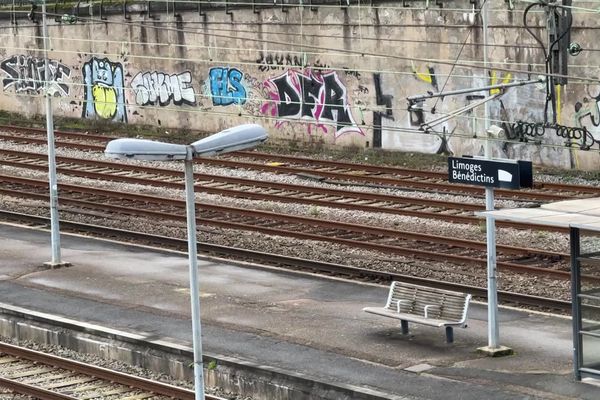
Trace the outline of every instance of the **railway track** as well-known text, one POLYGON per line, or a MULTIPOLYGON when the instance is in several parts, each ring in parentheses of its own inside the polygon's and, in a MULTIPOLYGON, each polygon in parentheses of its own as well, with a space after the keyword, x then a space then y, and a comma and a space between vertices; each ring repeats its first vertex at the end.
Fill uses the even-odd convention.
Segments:
MULTIPOLYGON (((140 399, 148 398, 157 399, 194 399, 194 391, 100 367, 36 351, 26 348, 0 342, 0 385, 4 389, 8 389, 15 394, 20 394, 43 400, 63 400, 101 398, 140 399)), ((207 400, 224 400, 214 396, 206 395, 207 400)))
MULTIPOLYGON (((199 226, 209 226, 226 229, 253 231, 271 235, 326 242, 374 251, 432 261, 472 265, 483 267, 487 265, 486 243, 449 237, 422 234, 361 224, 354 224, 320 218, 307 217, 251 209, 199 203, 197 222, 199 226)), ((151 218, 155 221, 173 220, 186 224, 185 202, 181 200, 88 187, 60 184, 60 203, 64 212, 66 207, 75 208, 74 213, 103 212, 110 219, 116 213, 123 215, 151 218)), ((535 249, 497 245, 497 267, 501 270, 508 270, 570 280, 569 255, 535 249)), ((48 186, 46 181, 0 175, 1 193, 7 196, 48 201, 48 186)))
MULTIPOLYGON (((379 166, 278 155, 255 152, 239 152, 217 158, 203 158, 197 162, 207 165, 234 168, 245 168, 283 174, 305 175, 322 180, 330 180, 337 183, 348 182, 366 185, 432 191, 460 195, 483 196, 483 189, 478 187, 447 183, 447 173, 393 167, 379 166), (252 161, 240 161, 240 156, 252 161)), ((592 186, 544 183, 537 183, 532 190, 516 190, 496 189, 495 194, 497 199, 504 199, 542 202, 563 200, 575 197, 592 197, 600 195, 600 189, 592 186)), ((56 146, 98 152, 102 152, 106 144, 112 137, 75 132, 55 131, 56 146)), ((45 130, 38 128, 25 128, 0 125, 0 129, 11 131, 0 134, 0 139, 18 143, 46 144, 45 130)))
MULTIPOLYGON (((271 182, 217 175, 200 174, 195 173, 196 191, 230 197, 286 203, 294 203, 361 211, 383 213, 469 224, 481 224, 481 218, 476 217, 472 212, 484 210, 483 205, 423 198, 327 188, 271 182)), ((104 161, 91 160, 69 157, 56 157, 57 172, 65 175, 91 179, 96 179, 152 186, 160 186, 183 190, 184 186, 183 172, 160 168, 155 168, 104 161)), ((47 156, 43 154, 0 149, 0 165, 42 171, 48 171, 47 156)), ((548 226, 506 222, 499 222, 497 226, 561 232, 568 233, 567 229, 548 226)))
MULTIPOLYGON (((396 280, 444 289, 470 293, 479 298, 487 299, 487 289, 481 287, 390 272, 367 269, 338 264, 245 249, 202 242, 198 242, 198 254, 219 257, 281 268, 314 273, 378 283, 384 286, 389 286, 390 282, 396 280)), ((61 219, 61 231, 65 233, 83 234, 95 237, 130 243, 137 245, 147 245, 184 252, 187 252, 187 239, 181 239, 95 225, 80 223, 61 219)), ((524 294, 505 291, 498 291, 498 297, 502 302, 520 305, 524 305, 562 311, 571 311, 571 303, 567 301, 524 294)), ((0 219, 25 225, 40 229, 50 230, 50 218, 5 211, 0 210, 0 219)))
MULTIPOLYGON (((481 220, 473 215, 474 211, 483 209, 483 200, 481 205, 340 189, 343 184, 368 187, 390 187, 399 190, 434 192, 475 197, 482 194, 482 189, 471 187, 466 191, 456 185, 447 186, 445 174, 427 171, 334 162, 251 152, 239 152, 228 158, 202 159, 202 164, 231 168, 240 168, 307 177, 322 182, 335 184, 335 188, 312 187, 196 173, 196 191, 225 196, 282 203, 297 203, 336 208, 421 217, 458 223, 480 224, 481 220)), ((419 259, 483 266, 487 263, 484 244, 443 237, 429 237, 412 233, 353 224, 332 225, 333 221, 243 209, 199 204, 198 224, 226 229, 249 230, 275 235, 311 240, 316 240, 419 259)), ((76 212, 109 216, 118 213, 156 219, 167 218, 183 226, 185 220, 182 201, 166 204, 164 198, 140 197, 130 193, 90 193, 96 189, 61 186, 61 207, 69 207, 76 212)), ((68 157, 57 157, 59 173, 84 178, 183 189, 183 171, 68 157)), ((499 246, 498 268, 569 280, 568 255, 499 246)), ((524 191, 501 191, 501 198, 525 201, 535 204, 544 201, 596 195, 596 188, 573 185, 538 185, 523 198, 524 191)), ((57 131, 57 146, 94 152, 103 151, 109 137, 57 131)), ((27 153, 0 149, 0 165, 48 171, 46 154, 27 153)), ((47 201, 47 182, 31 184, 21 181, 21 192, 10 195, 47 201)), ((37 129, 37 139, 28 133, 0 135, 0 140, 46 145, 45 130, 37 129)), ((529 229, 549 230, 548 227, 517 224, 497 224, 529 229)), ((366 269, 351 274, 364 277, 366 269)), ((442 282, 429 281, 428 285, 441 286, 442 282)), ((401 276, 402 280, 409 281, 411 277, 401 276)), ((95 227, 96 231, 109 228, 95 227)), ((592 281, 599 278, 588 276, 592 281)))

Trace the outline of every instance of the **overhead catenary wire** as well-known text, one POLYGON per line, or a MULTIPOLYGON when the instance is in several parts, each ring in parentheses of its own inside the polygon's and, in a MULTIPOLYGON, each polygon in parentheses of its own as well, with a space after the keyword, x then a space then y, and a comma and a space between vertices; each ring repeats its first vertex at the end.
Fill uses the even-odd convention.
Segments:
MULTIPOLYGON (((433 58, 413 57, 391 54, 382 55, 378 53, 360 51, 344 49, 339 49, 321 46, 304 43, 303 47, 335 54, 353 55, 359 57, 388 58, 394 60, 415 61, 429 63, 436 63, 442 65, 455 65, 461 67, 484 70, 495 70, 501 72, 507 72, 519 74, 529 74, 533 73, 542 74, 546 76, 563 77, 570 79, 575 79, 586 82, 600 82, 600 78, 577 76, 564 76, 560 74, 548 74, 541 72, 526 70, 520 70, 511 68, 499 67, 495 64, 502 64, 502 62, 493 62, 491 66, 486 67, 479 65, 475 60, 468 63, 454 63, 450 61, 441 60, 433 58)), ((267 39, 263 39, 252 37, 237 37, 234 39, 249 41, 266 44, 288 46, 297 46, 299 43, 267 39)), ((104 21, 93 18, 79 18, 84 21, 134 26, 148 28, 146 24, 130 22, 104 21)), ((186 29, 180 29, 162 26, 161 30, 176 31, 192 34, 197 34, 202 35, 203 31, 198 31, 186 29)), ((212 37, 231 39, 231 36, 212 33, 212 37)), ((48 15, 59 15, 53 13, 48 15)))
MULTIPOLYGON (((320 48, 319 47, 319 52, 315 53, 316 54, 326 54, 330 53, 331 54, 332 53, 326 50, 322 52, 320 48)), ((452 63, 450 59, 446 65, 454 65, 457 63, 453 63, 452 63)), ((371 55, 369 56, 376 57, 383 57, 380 55, 376 54, 375 55, 371 55)), ((348 55, 354 57, 359 55, 355 53, 354 53, 350 54, 352 55, 348 55)), ((145 56, 139 55, 132 55, 132 57, 143 57, 145 56)), ((432 59, 431 63, 435 63, 439 60, 434 59, 432 59)), ((176 58, 167 57, 167 59, 177 60, 176 59, 176 58)), ((236 113, 234 112, 232 113, 228 113, 228 115, 235 115, 236 113)), ((510 62, 504 61, 503 63, 516 64, 510 62)), ((451 73, 446 76, 454 76, 456 75, 451 73)), ((464 68, 470 68, 473 66, 469 65, 464 68)), ((295 123, 299 121, 296 120, 290 120, 295 123)), ((245 49, 248 51, 256 51, 256 49, 249 50, 245 49)), ((532 71, 527 71, 525 72, 532 73, 536 73, 532 71)), ((100 23, 104 24, 107 22, 101 21, 103 22, 97 22, 100 23)), ((301 39, 300 45, 303 46, 303 43, 301 39)), ((301 28, 302 27, 306 25, 300 24, 301 28)), ((218 48, 221 49, 229 49, 224 47, 222 48, 218 48)), ((414 60, 411 58, 406 58, 409 60, 414 60)), ((215 114, 222 114, 222 112, 219 112, 215 114)), ((94 40, 92 44, 97 43, 94 40)), ((252 65, 252 63, 248 63, 248 65, 252 65)), ((279 120, 282 118, 277 118, 275 119, 279 120)), ((471 80, 474 77, 470 76, 471 80)), ((408 131, 412 132, 413 131, 409 129, 408 131)), ((171 30, 175 32, 178 30, 171 30)), ((241 38, 245 40, 248 38, 241 38)), ((132 23, 126 23, 129 25, 132 23)), ((524 63, 523 65, 529 65, 524 63)), ((162 109, 157 107, 156 109, 162 109)), ((145 27, 148 28, 147 24, 145 27)), ((180 30, 183 31, 188 31, 186 30, 180 30)), ((370 128, 373 129, 372 125, 370 128)), ((197 32, 192 32, 195 33, 199 33, 197 32)), ((445 60, 441 60, 442 62, 445 60)), ((544 64, 540 64, 538 65, 542 65, 544 64)), ((177 110, 178 112, 181 110, 177 110)), ((289 42, 292 43, 293 45, 293 42, 289 42)), ((400 110, 400 108, 397 109, 400 110)), ((305 35, 300 35, 303 36, 305 35)), ((287 42, 282 42, 285 43, 287 42)), ((263 117, 266 118, 268 117, 263 117)))

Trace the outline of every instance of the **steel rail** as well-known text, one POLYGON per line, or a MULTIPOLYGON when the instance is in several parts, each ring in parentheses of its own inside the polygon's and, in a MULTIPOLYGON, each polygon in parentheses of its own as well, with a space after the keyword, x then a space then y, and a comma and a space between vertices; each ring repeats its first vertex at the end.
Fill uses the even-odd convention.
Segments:
MULTIPOLYGON (((324 167, 357 171, 362 171, 380 175, 384 174, 445 180, 449 179, 448 178, 447 172, 427 171, 401 167, 373 165, 348 162, 316 159, 306 157, 281 155, 275 154, 256 152, 247 152, 241 151, 234 154, 254 159, 261 159, 271 161, 277 160, 282 162, 295 163, 303 163, 313 165, 321 165, 324 167)), ((588 185, 582 185, 542 182, 538 182, 533 184, 535 189, 545 189, 575 193, 587 193, 593 195, 600 195, 600 187, 588 185)), ((522 192, 520 191, 501 189, 497 189, 498 192, 507 194, 512 193, 517 196, 522 192)))
MULTIPOLYGON (((351 231, 380 236, 386 235, 413 240, 481 250, 486 250, 486 244, 482 242, 430 234, 423 234, 407 231, 334 221, 324 220, 320 218, 301 217, 277 212, 272 212, 204 203, 197 203, 197 207, 201 210, 209 210, 221 213, 254 216, 258 215, 270 220, 274 219, 289 222, 335 228, 340 227, 351 231)), ((160 206, 164 204, 174 205, 181 209, 185 209, 185 201, 181 200, 136 193, 110 190, 106 189, 60 183, 60 188, 71 192, 105 196, 110 198, 123 199, 156 204, 160 206)), ((507 254, 524 255, 534 254, 540 256, 555 258, 563 258, 567 263, 570 259, 569 254, 530 248, 525 248, 506 245, 496 245, 500 251, 507 254)), ((38 187, 46 190, 46 182, 41 180, 11 176, 0 174, 0 181, 10 182, 38 187)), ((68 198, 66 200, 75 202, 89 206, 89 202, 68 198)), ((11 194, 9 189, 1 189, 5 194, 11 194)), ((113 209, 118 211, 120 207, 113 209)), ((156 215, 153 211, 152 216, 156 215)))
MULTIPOLYGON (((305 163, 313 165, 320 165, 332 168, 360 171, 364 171, 375 174, 388 174, 412 177, 419 177, 444 180, 448 179, 447 172, 427 171, 408 168, 378 165, 361 164, 357 163, 317 159, 298 156, 288 156, 269 153, 240 151, 235 154, 255 159, 261 159, 271 161, 276 160, 293 163, 305 163)), ((594 195, 600 195, 600 187, 588 185, 580 185, 556 183, 545 182, 541 183, 534 183, 535 189, 547 189, 561 191, 583 193, 588 193, 594 195)), ((56 137, 91 138, 100 142, 105 143, 114 138, 103 135, 55 130, 56 137)), ((35 132, 45 135, 47 131, 42 128, 26 127, 22 127, 11 125, 0 125, 0 129, 8 129, 35 132)), ((505 190, 519 195, 518 191, 505 190)), ((43 139, 40 143, 45 143, 43 139)))
MULTIPOLYGON (((214 184, 218 182, 264 188, 268 190, 292 190, 307 196, 287 196, 232 189, 218 188, 208 184, 196 186, 196 191, 237 197, 281 202, 310 204, 326 207, 351 209, 370 212, 386 213, 424 218, 443 220, 457 223, 478 224, 483 220, 472 215, 462 215, 454 213, 436 212, 403 208, 387 207, 380 205, 359 204, 350 202, 325 200, 309 197, 313 194, 337 196, 344 198, 354 197, 360 201, 380 201, 393 203, 406 201, 411 203, 411 206, 438 207, 460 212, 482 210, 484 206, 400 196, 374 194, 359 192, 307 187, 298 185, 263 182, 255 180, 202 174, 194 174, 196 179, 214 184)), ((58 166, 57 171, 66 175, 154 186, 160 186, 183 189, 182 173, 177 171, 109 162, 84 160, 68 157, 57 157, 58 166), (123 175, 122 171, 129 171, 132 175, 123 175), (149 174, 141 178, 133 175, 149 174), (165 181, 164 175, 174 179, 165 181)), ((0 159, 0 165, 4 165, 45 171, 45 155, 34 153, 24 153, 16 151, 0 149, 0 153, 13 158, 9 160, 0 159), (25 157, 40 161, 36 164, 14 158, 25 157)), ((498 226, 522 229, 532 229, 568 233, 568 229, 543 225, 535 225, 516 222, 499 222, 498 226)))
MULTIPOLYGON (((15 357, 40 363, 95 377, 104 380, 165 396, 177 399, 194 400, 194 391, 187 389, 144 378, 139 377, 77 361, 71 360, 22 347, 0 342, 0 353, 7 354, 15 357)), ((58 395, 58 393, 45 391, 38 394, 30 394, 40 398, 72 399, 72 397, 44 397, 47 395, 58 395)), ((13 390, 21 392, 16 386, 13 390)))
MULTIPOLYGON (((252 162, 234 161, 223 158, 203 158, 195 161, 207 165, 235 168, 245 168, 268 171, 273 173, 302 174, 311 175, 317 178, 326 178, 341 182, 357 182, 368 185, 383 185, 391 187, 407 187, 423 190, 439 190, 446 193, 463 193, 475 195, 481 195, 482 191, 480 187, 444 182, 439 182, 447 180, 443 173, 429 173, 422 171, 418 174, 394 178, 378 176, 385 168, 389 169, 395 167, 381 167, 358 164, 337 162, 340 168, 353 169, 350 173, 328 171, 285 166, 281 165, 268 165, 252 162), (434 174, 428 178, 436 180, 433 182, 415 181, 414 176, 426 177, 423 174, 434 174), (379 167, 377 174, 364 175, 357 171, 364 170, 376 171, 379 167)), ((528 191, 518 191, 502 189, 496 190, 497 198, 512 199, 519 199, 532 201, 554 201, 567 199, 574 196, 570 195, 528 191)), ((104 151, 105 143, 98 145, 57 141, 56 146, 77 148, 83 150, 104 151)), ((295 160, 302 159, 297 157, 289 157, 260 153, 237 152, 231 154, 259 158, 282 159, 295 160)), ((0 133, 0 139, 26 143, 36 143, 41 145, 45 144, 45 139, 27 138, 13 136, 0 133)), ((310 165, 316 165, 326 163, 332 164, 336 162, 312 160, 310 165)), ((590 192, 588 187, 580 185, 580 189, 588 189, 585 193, 592 195, 599 193, 595 191, 590 192)))
MULTIPOLYGON (((326 220, 315 218, 302 217, 271 212, 205 204, 199 203, 196 208, 202 213, 209 211, 217 214, 206 218, 198 218, 197 223, 208 226, 216 226, 227 229, 236 229, 254 231, 272 235, 292 237, 307 240, 325 241, 350 246, 420 258, 421 259, 464 264, 487 265, 485 257, 475 257, 449 253, 438 248, 433 251, 421 250, 414 247, 419 243, 433 243, 439 245, 468 249, 483 251, 487 247, 484 243, 446 237, 420 234, 409 232, 326 220), (385 238, 398 239, 415 242, 411 247, 377 243, 385 238), (239 222, 231 221, 232 215, 253 218, 253 221, 239 222), (316 227, 326 229, 325 233, 310 233, 316 227), (283 223, 284 227, 273 227, 273 221, 283 223), (347 238, 358 233, 359 237, 347 238), (291 225, 297 230, 288 230, 291 225)), ((133 215, 140 215, 161 219, 168 218, 174 220, 185 221, 185 215, 145 209, 143 206, 125 207, 121 205, 103 204, 99 205, 97 200, 83 200, 69 197, 61 194, 61 204, 73 204, 91 209, 108 210, 133 215)), ((84 193, 90 195, 100 195, 119 200, 132 200, 139 201, 146 205, 150 203, 159 204, 176 204, 182 211, 186 204, 181 200, 160 198, 158 197, 61 184, 59 188, 77 193, 84 193)), ((0 176, 0 180, 33 186, 39 189, 42 193, 19 192, 0 187, 0 192, 8 195, 24 197, 35 197, 42 201, 46 199, 45 192, 47 188, 44 181, 22 178, 0 176)), ((497 261, 498 268, 555 276, 562 279, 570 279, 569 271, 563 271, 524 265, 508 261, 497 261)), ((564 254, 534 249, 522 249, 511 246, 497 246, 501 253, 515 255, 568 261, 568 256, 564 254)))
MULTIPOLYGON (((390 272, 373 270, 282 255, 213 244, 204 242, 198 242, 198 253, 207 256, 235 257, 243 261, 252 261, 283 268, 292 268, 298 270, 338 275, 363 281, 367 279, 388 287, 391 281, 398 280, 446 289, 466 292, 483 299, 487 298, 487 292, 486 288, 479 287, 390 272)), ((181 239, 89 224, 85 224, 61 219, 61 228, 66 232, 94 234, 106 238, 137 244, 141 241, 165 248, 187 251, 187 239, 181 239)), ((518 304, 549 308, 565 311, 571 310, 571 303, 567 301, 504 291, 498 291, 499 298, 503 301, 518 304)), ((42 226, 48 226, 50 222, 49 218, 40 216, 12 212, 0 210, 0 218, 21 223, 25 222, 34 225, 37 230, 42 226)))
POLYGON ((35 399, 48 400, 78 400, 77 398, 55 392, 31 385, 30 385, 14 380, 8 378, 0 377, 0 386, 9 390, 13 392, 32 397, 35 399))
MULTIPOLYGON (((361 201, 387 202, 445 208, 454 210, 477 211, 486 209, 483 205, 477 205, 431 199, 418 198, 412 197, 335 189, 304 186, 284 183, 270 182, 226 176, 194 173, 195 179, 208 182, 240 185, 298 192, 302 192, 308 195, 319 194, 335 197, 354 197, 361 201)), ((100 179, 104 178, 108 171, 97 172, 89 171, 81 171, 81 165, 97 168, 113 169, 120 172, 127 171, 134 173, 142 172, 155 175, 160 180, 161 175, 178 178, 183 182, 183 172, 168 169, 147 167, 106 161, 93 161, 69 157, 56 157, 58 163, 77 166, 77 170, 73 171, 68 168, 62 167, 61 172, 79 176, 100 179)), ((43 154, 0 149, 0 154, 17 158, 34 159, 41 161, 45 161, 47 155, 43 154)), ((0 160, 0 164, 41 170, 41 164, 30 165, 24 160, 20 162, 14 159, 8 160, 0 160)), ((152 180, 148 179, 142 179, 133 177, 132 183, 139 183, 148 185, 152 180)), ((176 184, 170 184, 171 187, 183 187, 176 184)), ((127 179, 120 174, 117 178, 127 179)))
MULTIPOLYGON (((409 178, 393 178, 369 175, 363 175, 325 171, 321 170, 317 171, 313 170, 308 171, 304 168, 261 164, 248 162, 242 162, 238 160, 228 160, 224 158, 204 158, 200 160, 202 164, 222 167, 237 168, 247 168, 266 171, 274 173, 297 174, 309 174, 317 178, 328 178, 340 182, 359 182, 370 186, 381 185, 392 188, 396 188, 400 187, 424 190, 437 190, 447 194, 468 194, 481 195, 482 189, 476 186, 472 186, 438 181, 434 182, 419 181, 409 178)), ((545 201, 553 201, 569 199, 571 196, 538 192, 519 191, 521 192, 500 190, 496 190, 498 199, 545 201)))

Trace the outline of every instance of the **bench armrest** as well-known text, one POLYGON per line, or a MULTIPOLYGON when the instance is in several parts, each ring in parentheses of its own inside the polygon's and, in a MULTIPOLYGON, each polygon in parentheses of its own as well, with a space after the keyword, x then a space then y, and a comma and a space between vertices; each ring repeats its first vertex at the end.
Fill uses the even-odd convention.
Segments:
POLYGON ((404 299, 400 299, 395 301, 396 305, 396 309, 397 313, 400 313, 401 311, 401 306, 404 305, 410 305, 412 302, 409 300, 404 299))
POLYGON ((438 311, 441 307, 437 305, 426 305, 424 308, 424 316, 425 318, 429 318, 428 314, 430 309, 438 309, 438 311))

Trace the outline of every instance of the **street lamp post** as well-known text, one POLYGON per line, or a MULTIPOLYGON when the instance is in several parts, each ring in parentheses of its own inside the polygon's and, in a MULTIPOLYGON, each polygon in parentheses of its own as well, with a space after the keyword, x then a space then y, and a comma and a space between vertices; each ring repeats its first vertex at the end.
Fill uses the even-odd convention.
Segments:
POLYGON ((105 154, 111 158, 167 161, 184 160, 185 172, 185 184, 188 248, 193 342, 195 395, 195 400, 204 400, 204 387, 202 353, 200 310, 200 301, 197 268, 197 250, 193 158, 215 155, 254 147, 267 140, 268 136, 264 128, 255 124, 246 124, 225 130, 195 142, 189 145, 183 145, 166 143, 140 139, 130 139, 126 138, 113 140, 107 144, 105 154))
POLYGON ((44 61, 44 91, 46 115, 46 125, 47 133, 49 177, 50 205, 51 235, 51 249, 52 247, 51 262, 44 263, 53 268, 70 265, 61 261, 61 252, 59 222, 58 209, 58 192, 56 171, 55 152, 53 116, 50 88, 50 76, 48 46, 49 38, 47 22, 46 7, 46 0, 42 1, 42 19, 43 39, 44 61))

